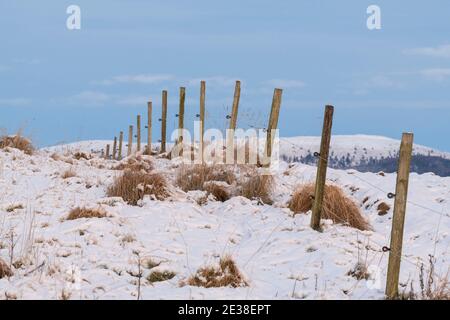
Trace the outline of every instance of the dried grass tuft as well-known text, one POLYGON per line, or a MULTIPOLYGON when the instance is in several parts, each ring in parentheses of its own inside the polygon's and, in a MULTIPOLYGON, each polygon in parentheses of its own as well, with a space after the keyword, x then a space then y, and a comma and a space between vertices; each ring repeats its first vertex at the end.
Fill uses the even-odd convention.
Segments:
POLYGON ((113 169, 118 170, 126 170, 139 172, 140 171, 149 173, 148 172, 152 171, 154 167, 152 162, 148 156, 137 155, 135 156, 131 156, 123 160, 113 169))
POLYGON ((224 182, 230 185, 234 183, 236 179, 235 175, 231 168, 225 165, 205 165, 184 165, 178 170, 176 179, 176 183, 184 192, 196 190, 208 191, 205 188, 205 183, 211 181, 217 181, 224 182))
POLYGON ((244 279, 235 262, 230 256, 225 256, 220 259, 218 266, 213 266, 203 267, 197 270, 196 274, 192 275, 187 281, 187 284, 193 286, 209 288, 218 287, 228 287, 230 286, 234 288, 248 286, 248 283, 244 279))
POLYGON ((108 189, 106 194, 110 197, 120 197, 130 205, 137 205, 138 201, 143 199, 145 195, 154 195, 157 200, 165 200, 169 195, 167 188, 168 187, 167 182, 163 175, 156 173, 146 173, 139 171, 125 170, 123 174, 116 178, 113 184, 108 189))
POLYGON ((82 208, 78 207, 71 210, 66 219, 67 220, 74 220, 84 218, 103 218, 107 216, 107 212, 102 208, 90 209, 92 208, 82 208))
POLYGON ((151 283, 158 282, 166 281, 171 279, 175 277, 176 273, 175 273, 171 271, 153 271, 147 276, 147 280, 151 283))
MULTIPOLYGON (((341 223, 355 228, 361 230, 371 230, 371 226, 362 215, 357 205, 349 198, 345 194, 339 186, 331 185, 326 185, 325 187, 322 214, 322 219, 330 219, 335 223, 341 223)), ((300 213, 305 213, 312 209, 314 198, 315 184, 307 184, 299 187, 295 192, 289 203, 289 207, 295 214, 300 213)))
POLYGON ((22 137, 20 133, 15 134, 17 135, 11 136, 4 136, 0 137, 0 149, 3 149, 8 147, 17 149, 22 150, 25 154, 32 155, 34 151, 34 148, 31 141, 29 139, 22 137))
POLYGON ((13 273, 9 266, 0 258, 0 279, 4 278, 5 277, 9 277, 13 276, 13 273))
POLYGON ((77 160, 83 159, 88 160, 92 159, 92 155, 89 155, 83 152, 77 152, 73 154, 73 158, 77 160))
POLYGON ((242 182, 241 187, 241 196, 245 197, 252 200, 256 199, 265 204, 274 204, 271 196, 274 186, 274 180, 273 176, 269 175, 264 175, 259 172, 255 170, 251 173, 247 179, 242 182))
POLYGON ((384 202, 381 202, 377 207, 378 215, 382 216, 387 214, 390 209, 390 206, 384 202))
POLYGON ((72 177, 76 177, 76 173, 75 170, 71 169, 69 169, 65 171, 61 174, 61 178, 63 179, 67 179, 72 177))

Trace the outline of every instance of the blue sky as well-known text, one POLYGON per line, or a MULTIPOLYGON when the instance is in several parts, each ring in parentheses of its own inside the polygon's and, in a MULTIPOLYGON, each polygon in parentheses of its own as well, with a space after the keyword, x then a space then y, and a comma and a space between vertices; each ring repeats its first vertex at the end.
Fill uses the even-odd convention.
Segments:
MULTIPOLYGON (((22 128, 40 146, 83 139, 110 139, 134 122, 136 113, 145 114, 147 100, 153 100, 155 118, 160 117, 161 89, 169 90, 169 129, 174 126, 179 86, 187 86, 187 123, 191 123, 198 112, 199 80, 207 80, 207 126, 224 128, 232 100, 234 80, 242 80, 242 93, 238 127, 262 127, 266 125, 274 86, 284 89, 279 125, 281 136, 320 135, 324 104, 336 105, 333 134, 375 134, 398 138, 403 131, 414 131, 416 142, 450 151, 450 2, 445 0, 424 1, 366 1, 362 0, 332 1, 252 1, 189 1, 99 0, 45 1, 1 0, 0 39, 0 128, 10 133, 22 128), (371 3, 381 7, 382 30, 368 30, 366 26, 367 8, 371 3), (71 3, 81 7, 81 30, 66 29, 66 9, 71 3)), ((153 136, 158 140, 160 130, 156 125, 153 136)))

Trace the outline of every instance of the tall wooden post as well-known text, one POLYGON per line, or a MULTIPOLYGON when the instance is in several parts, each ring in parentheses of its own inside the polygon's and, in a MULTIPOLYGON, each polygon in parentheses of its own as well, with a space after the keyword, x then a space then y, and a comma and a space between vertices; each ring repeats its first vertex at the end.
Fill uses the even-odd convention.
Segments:
POLYGON ((386 290, 386 296, 390 299, 394 299, 398 297, 398 290, 400 267, 401 260, 403 235, 408 188, 410 168, 413 144, 413 133, 403 133, 400 149, 397 176, 392 226, 389 258, 387 275, 386 290))
POLYGON ((183 139, 184 119, 185 99, 185 89, 184 87, 180 87, 180 95, 178 119, 178 131, 179 129, 178 138, 178 143, 181 144, 183 143, 183 139))
POLYGON ((205 122, 204 124, 205 118, 205 107, 206 85, 205 81, 201 81, 200 90, 200 125, 199 150, 200 158, 202 163, 203 163, 204 140, 204 128, 205 122))
POLYGON ((147 131, 147 146, 148 154, 151 155, 152 137, 152 103, 150 100, 147 105, 148 105, 147 116, 148 114, 147 131))
POLYGON ((274 91, 273 98, 267 131, 266 140, 265 155, 269 162, 265 165, 270 165, 270 159, 272 155, 272 150, 274 138, 274 133, 271 131, 277 129, 279 114, 281 103, 282 93, 282 89, 275 89, 274 91))
POLYGON ((122 158, 122 154, 123 138, 123 131, 120 131, 119 138, 118 156, 118 160, 121 160, 122 158))
POLYGON ((166 130, 167 110, 167 91, 165 90, 163 91, 162 92, 162 104, 161 131, 161 153, 167 152, 166 151, 166 130))
POLYGON ((238 109, 240 97, 241 85, 240 81, 236 81, 234 93, 234 95, 232 107, 232 112, 230 118, 230 124, 228 133, 227 138, 227 143, 226 147, 227 151, 227 160, 230 156, 234 158, 234 135, 236 128, 237 123, 238 109))
POLYGON ((324 120, 321 141, 320 152, 318 156, 318 166, 316 178, 314 198, 314 202, 312 211, 311 222, 311 226, 315 231, 320 231, 320 222, 323 203, 324 194, 326 179, 327 166, 329 154, 329 149, 331 137, 332 122, 333 118, 334 107, 328 104, 325 108, 324 120))
POLYGON ((106 146, 106 150, 105 159, 109 159, 110 155, 110 144, 107 144, 106 146))
POLYGON ((112 159, 115 160, 116 160, 117 150, 117 138, 115 135, 113 145, 112 159))
POLYGON ((133 127, 131 124, 129 127, 128 144, 128 150, 127 155, 130 156, 132 152, 133 135, 133 127))
POLYGON ((136 135, 137 141, 137 152, 141 151, 141 116, 139 115, 137 115, 137 137, 136 135))

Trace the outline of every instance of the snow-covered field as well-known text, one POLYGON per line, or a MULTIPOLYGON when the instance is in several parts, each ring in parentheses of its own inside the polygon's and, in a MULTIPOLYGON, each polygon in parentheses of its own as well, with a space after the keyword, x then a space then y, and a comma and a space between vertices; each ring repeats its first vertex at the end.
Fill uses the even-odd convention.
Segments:
MULTIPOLYGON (((382 246, 389 246, 392 212, 379 217, 375 202, 383 201, 393 206, 393 200, 387 198, 387 193, 395 190, 395 174, 382 175, 329 169, 328 181, 340 185, 359 205, 375 230, 363 232, 324 220, 324 233, 314 232, 309 226, 310 214, 293 216, 286 204, 297 185, 314 180, 316 169, 307 165, 281 163, 275 174, 274 206, 262 205, 242 197, 235 197, 225 202, 209 201, 201 207, 195 200, 195 192, 185 193, 173 185, 178 161, 152 157, 156 171, 163 173, 171 182, 171 197, 163 202, 145 198, 139 206, 131 206, 116 198, 106 198, 106 189, 121 172, 111 169, 117 162, 98 158, 75 160, 69 154, 79 149, 89 151, 105 144, 101 140, 43 149, 31 157, 15 149, 0 150, 0 256, 7 263, 12 256, 23 264, 13 268, 14 277, 0 279, 0 298, 35 299, 59 299, 63 295, 72 299, 137 299, 137 251, 144 260, 149 258, 160 263, 154 270, 176 272, 174 279, 151 284, 142 279, 141 294, 142 299, 383 299, 388 253, 382 252, 382 246), (200 288, 179 285, 200 267, 214 263, 225 254, 232 255, 250 286, 240 288, 200 288), (108 218, 64 220, 70 210, 80 206, 105 208, 108 218), (369 266, 372 280, 358 280, 347 274, 359 261, 369 266), (77 174, 64 180, 60 175, 69 168, 77 174), (51 156, 56 151, 60 157, 51 156)), ((400 280, 401 285, 411 282, 418 289, 420 263, 427 263, 430 254, 436 257, 435 272, 443 278, 450 269, 450 179, 428 174, 420 175, 413 173, 410 178, 409 203, 407 209, 400 280)), ((318 142, 312 139, 310 144, 290 137, 291 143, 302 144, 304 150, 313 149, 318 142)), ((144 267, 144 278, 152 271, 144 267)))

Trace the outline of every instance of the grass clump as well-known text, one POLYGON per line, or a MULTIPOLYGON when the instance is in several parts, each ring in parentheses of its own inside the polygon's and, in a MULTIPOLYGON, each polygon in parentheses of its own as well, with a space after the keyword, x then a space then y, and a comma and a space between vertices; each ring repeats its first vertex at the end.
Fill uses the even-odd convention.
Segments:
POLYGON ((377 207, 378 215, 382 216, 387 214, 390 209, 390 206, 384 202, 381 202, 377 207))
POLYGON ((8 147, 17 149, 22 150, 25 154, 32 155, 34 151, 34 146, 33 146, 31 141, 28 139, 24 137, 19 133, 15 134, 17 135, 12 136, 8 136, 4 135, 5 136, 0 137, 0 149, 8 148, 8 147))
POLYGON ((76 173, 75 170, 71 169, 69 169, 65 171, 61 174, 61 178, 63 179, 67 179, 72 177, 76 177, 76 173))
POLYGON ((256 199, 265 204, 274 204, 271 196, 274 186, 274 180, 273 176, 269 175, 264 175, 256 171, 251 173, 249 177, 242 182, 240 192, 242 196, 252 200, 256 199))
POLYGON ((202 165, 182 166, 179 170, 177 174, 176 181, 177 184, 184 192, 196 190, 208 191, 205 188, 205 182, 216 181, 224 182, 230 185, 234 183, 236 180, 235 174, 231 169, 224 165, 208 165, 204 164, 202 165))
POLYGON ((203 267, 197 270, 198 271, 187 280, 187 284, 193 286, 209 288, 218 287, 231 287, 235 288, 239 287, 248 286, 247 282, 244 279, 235 262, 230 256, 225 256, 220 259, 218 266, 213 266, 203 267))
POLYGON ((147 276, 147 280, 151 283, 158 282, 166 281, 171 279, 175 277, 176 273, 171 271, 153 271, 147 276))
MULTIPOLYGON (((339 186, 331 185, 325 185, 322 213, 321 219, 330 219, 335 223, 339 223, 347 225, 360 230, 371 230, 371 226, 362 215, 357 205, 349 198, 345 194, 339 186)), ((312 209, 314 201, 315 184, 305 184, 307 185, 300 186, 294 193, 289 203, 289 207, 295 214, 300 213, 305 213, 312 209)))
POLYGON ((107 212, 104 209, 100 208, 93 209, 87 208, 82 208, 78 207, 71 210, 66 219, 67 220, 74 220, 84 218, 103 218, 107 216, 107 212))
POLYGON ((113 169, 118 170, 124 170, 135 171, 140 172, 138 171, 148 172, 152 171, 154 167, 152 161, 148 158, 150 157, 144 157, 140 155, 135 155, 137 156, 131 156, 123 160, 113 169))
POLYGON ((4 278, 5 277, 9 277, 13 276, 13 273, 9 266, 0 258, 0 279, 4 278))
POLYGON ((107 190, 107 195, 110 197, 120 197, 130 205, 137 205, 138 201, 143 199, 145 195, 152 195, 159 200, 165 200, 169 195, 167 188, 167 181, 160 173, 146 173, 139 171, 126 170, 120 176, 116 178, 114 182, 107 190))

